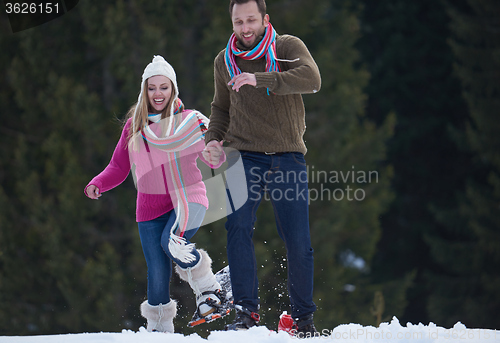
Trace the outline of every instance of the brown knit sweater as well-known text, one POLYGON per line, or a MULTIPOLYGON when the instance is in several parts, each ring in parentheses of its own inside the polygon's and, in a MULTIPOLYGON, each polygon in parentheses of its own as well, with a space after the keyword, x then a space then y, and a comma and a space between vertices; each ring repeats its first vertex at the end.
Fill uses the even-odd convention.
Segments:
POLYGON ((304 43, 299 38, 288 35, 281 35, 276 38, 277 59, 287 60, 291 62, 279 62, 282 72, 265 72, 266 63, 264 58, 252 61, 236 57, 236 62, 241 71, 256 74, 257 86, 244 85, 237 93, 228 84, 230 77, 224 61, 225 48, 215 57, 214 66, 215 92, 211 108, 211 112, 209 128, 206 134, 206 142, 213 140, 228 142, 228 146, 240 150, 245 150, 259 152, 301 152, 305 154, 307 149, 303 140, 305 129, 305 110, 301 94, 308 93, 314 93, 320 90, 321 82, 319 70, 316 64, 304 43), (266 92, 268 87, 270 96, 266 92))

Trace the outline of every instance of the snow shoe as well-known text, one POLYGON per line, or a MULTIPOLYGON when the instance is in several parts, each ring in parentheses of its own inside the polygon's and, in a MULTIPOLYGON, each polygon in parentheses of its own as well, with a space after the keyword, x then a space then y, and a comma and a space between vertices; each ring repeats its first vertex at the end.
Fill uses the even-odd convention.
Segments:
POLYGON ((234 331, 247 330, 252 327, 257 325, 260 319, 259 314, 251 311, 244 307, 240 305, 235 305, 236 314, 233 322, 225 327, 225 331, 234 331))
POLYGON ((215 274, 215 278, 220 285, 222 289, 223 290, 224 290, 226 294, 226 298, 228 302, 233 303, 233 296, 231 282, 229 265, 220 270, 215 274))
POLYGON ((220 318, 224 317, 230 313, 233 305, 233 300, 230 276, 229 270, 229 266, 226 266, 215 274, 215 278, 221 287, 221 289, 214 292, 205 292, 201 294, 202 299, 197 299, 198 307, 190 322, 187 325, 191 327, 204 323, 208 323, 220 318))
POLYGON ((214 292, 204 292, 202 295, 204 298, 199 304, 197 309, 188 325, 189 327, 193 327, 204 323, 208 323, 220 318, 224 317, 230 313, 232 304, 227 301, 226 294, 224 290, 218 290, 214 292))

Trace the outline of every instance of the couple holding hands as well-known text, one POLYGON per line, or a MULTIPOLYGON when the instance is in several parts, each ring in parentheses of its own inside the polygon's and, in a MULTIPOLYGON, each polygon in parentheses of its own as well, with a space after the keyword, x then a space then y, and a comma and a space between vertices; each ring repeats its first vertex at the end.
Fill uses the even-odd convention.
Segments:
MULTIPOLYGON (((173 260, 177 274, 193 289, 196 299, 197 309, 193 319, 222 317, 229 313, 226 295, 213 274, 209 255, 190 241, 201 225, 209 205, 204 182, 196 161, 200 159, 215 170, 227 159, 222 144, 238 151, 242 162, 248 188, 271 191, 275 188, 307 191, 307 181, 292 185, 280 182, 272 182, 273 172, 280 171, 302 172, 307 169, 304 157, 306 150, 303 138, 305 130, 305 111, 301 94, 318 92, 321 85, 319 70, 307 48, 299 38, 288 35, 278 35, 270 23, 264 0, 231 0, 229 8, 233 31, 226 48, 219 53, 214 62, 215 93, 211 108, 210 120, 198 111, 186 109, 179 96, 175 71, 163 57, 156 55, 144 70, 138 101, 130 109, 118 143, 108 166, 85 187, 85 195, 96 200, 105 192, 121 184, 132 170, 137 189, 136 217, 142 246, 148 269, 147 299, 141 305, 141 313, 147 320, 147 331, 174 332, 173 320, 176 314, 176 300, 170 299, 169 286, 173 260)), ((278 233, 286 245, 288 264, 288 288, 295 333, 317 333, 313 323, 313 314, 316 309, 313 299, 313 251, 311 247, 307 199, 292 199, 272 200, 278 233)), ((260 199, 246 199, 243 205, 227 216, 227 253, 230 270, 235 313, 234 321, 226 326, 226 330, 244 330, 258 324, 259 316, 257 266, 252 238, 260 199)))

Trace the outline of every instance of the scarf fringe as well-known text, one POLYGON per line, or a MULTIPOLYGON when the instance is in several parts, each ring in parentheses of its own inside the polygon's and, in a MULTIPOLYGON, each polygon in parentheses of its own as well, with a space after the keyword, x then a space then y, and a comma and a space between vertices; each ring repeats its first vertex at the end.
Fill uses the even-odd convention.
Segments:
POLYGON ((184 237, 177 236, 172 231, 169 239, 168 248, 172 256, 177 259, 184 263, 188 263, 192 262, 196 260, 196 256, 192 253, 195 248, 195 243, 188 243, 184 237))
POLYGON ((291 63, 300 61, 300 58, 292 59, 294 60, 280 59, 276 58, 276 61, 282 62, 286 62, 291 63))

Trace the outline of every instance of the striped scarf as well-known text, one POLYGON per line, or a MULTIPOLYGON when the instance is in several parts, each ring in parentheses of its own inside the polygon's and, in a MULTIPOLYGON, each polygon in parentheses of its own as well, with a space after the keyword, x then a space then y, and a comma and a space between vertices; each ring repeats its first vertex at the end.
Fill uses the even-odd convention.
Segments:
MULTIPOLYGON (((236 46, 237 39, 235 33, 232 34, 228 42, 225 53, 225 63, 231 78, 241 73, 241 71, 236 64, 235 57, 239 57, 248 60, 254 60, 259 59, 265 56, 266 60, 266 72, 276 71, 280 73, 281 69, 277 62, 276 49, 276 32, 270 22, 265 31, 263 39, 250 51, 241 50, 236 46)), ((268 93, 269 95, 269 88, 268 93)))
POLYGON ((192 262, 196 257, 191 253, 195 247, 193 243, 188 243, 183 237, 187 227, 187 222, 189 217, 188 200, 182 175, 180 160, 180 152, 203 139, 208 126, 209 120, 204 115, 197 111, 191 111, 183 121, 181 115, 172 115, 168 118, 169 122, 165 137, 161 138, 157 136, 151 128, 147 124, 141 132, 142 137, 150 144, 167 153, 170 175, 177 199, 176 220, 171 229, 169 245, 169 250, 173 256, 184 262, 192 262))

